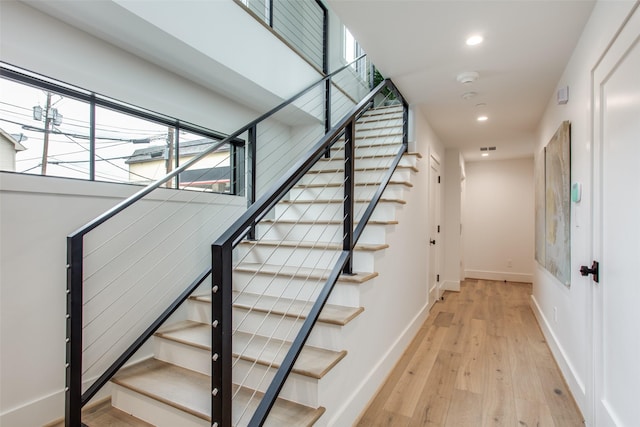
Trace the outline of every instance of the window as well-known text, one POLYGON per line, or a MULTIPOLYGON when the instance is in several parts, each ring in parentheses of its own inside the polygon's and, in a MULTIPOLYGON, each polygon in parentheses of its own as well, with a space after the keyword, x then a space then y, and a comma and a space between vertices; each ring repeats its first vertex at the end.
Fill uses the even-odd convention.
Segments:
MULTIPOLYGON (((146 185, 155 181, 224 139, 225 135, 79 89, 0 63, 0 144, 0 169, 24 173, 122 183, 146 185)), ((167 183, 166 187, 237 194, 243 194, 244 188, 244 141, 236 139, 209 154, 167 183)))
MULTIPOLYGON (((360 46, 348 29, 347 27, 344 27, 344 38, 343 55, 346 63, 349 64, 364 54, 364 50, 360 46)), ((367 78, 367 71, 366 60, 361 60, 350 65, 364 82, 367 78)))

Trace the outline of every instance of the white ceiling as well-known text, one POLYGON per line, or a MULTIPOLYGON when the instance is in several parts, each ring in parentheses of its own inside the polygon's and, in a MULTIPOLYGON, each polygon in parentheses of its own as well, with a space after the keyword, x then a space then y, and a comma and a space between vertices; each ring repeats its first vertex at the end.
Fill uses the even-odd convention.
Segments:
POLYGON ((531 156, 535 142, 535 130, 550 99, 555 96, 559 80, 594 5, 593 0, 512 0, 504 1, 412 0, 328 0, 329 4, 349 29, 384 75, 391 78, 411 104, 422 113, 446 147, 459 147, 467 161, 481 160, 479 147, 496 146, 489 158, 498 159, 531 156), (456 75, 466 71, 476 71, 481 76, 476 82, 464 85, 456 81, 456 75), (466 37, 480 33, 485 39, 481 45, 470 47, 465 44, 466 37), (476 117, 482 109, 490 119, 483 123, 476 122, 476 117), (478 92, 472 100, 462 100, 461 95, 468 91, 478 92), (484 102, 487 107, 475 107, 484 102))

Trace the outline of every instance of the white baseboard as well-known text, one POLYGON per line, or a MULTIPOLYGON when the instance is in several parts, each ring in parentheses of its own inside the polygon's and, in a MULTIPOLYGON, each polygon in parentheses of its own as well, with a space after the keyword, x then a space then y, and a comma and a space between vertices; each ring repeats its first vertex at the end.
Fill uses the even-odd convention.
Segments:
POLYGON ((30 427, 38 425, 42 426, 58 419, 62 419, 64 412, 64 391, 61 390, 48 395, 19 407, 8 410, 0 415, 0 426, 23 427, 30 427))
POLYGON ((460 281, 454 281, 444 280, 442 286, 442 290, 445 291, 450 291, 459 292, 460 290, 460 281))
POLYGON ((341 426, 354 425, 364 410, 370 402, 377 394, 389 375, 391 371, 413 339, 424 322, 433 304, 429 304, 424 307, 413 319, 400 335, 389 349, 372 369, 369 374, 354 390, 351 395, 328 422, 327 426, 341 426))
POLYGON ((531 301, 530 305, 557 364, 578 406, 583 414, 589 414, 589 409, 587 405, 586 387, 577 374, 575 369, 567 357, 562 345, 560 344, 549 323, 537 302, 534 295, 531 295, 531 301))
POLYGON ((485 280, 506 281, 514 282, 533 283, 533 274, 529 273, 521 273, 509 272, 493 271, 471 270, 465 270, 465 277, 485 280))

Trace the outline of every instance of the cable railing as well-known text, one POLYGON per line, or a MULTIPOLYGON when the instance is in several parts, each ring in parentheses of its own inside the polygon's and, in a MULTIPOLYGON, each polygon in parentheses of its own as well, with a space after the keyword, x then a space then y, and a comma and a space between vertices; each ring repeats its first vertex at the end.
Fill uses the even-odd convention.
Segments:
POLYGON ((295 1, 287 0, 235 0, 248 11, 260 22, 269 27, 289 46, 320 71, 328 73, 327 57, 327 34, 328 18, 326 7, 318 0, 295 1))
MULTIPOLYGON (((209 245, 258 198, 267 192, 325 132, 333 111, 344 111, 355 106, 359 98, 330 96, 325 89, 339 90, 333 82, 337 78, 346 88, 353 77, 347 64, 218 142, 200 147, 195 155, 165 176, 149 185, 67 237, 67 317, 66 426, 79 426, 81 421, 81 408, 90 401, 118 370, 134 360, 149 357, 142 345, 158 330, 161 324, 172 316, 180 316, 180 304, 199 287, 210 287, 211 269, 209 245), (239 187, 230 194, 217 194, 210 191, 211 187, 228 185, 215 172, 232 167, 232 176, 242 177, 230 184, 239 187), (244 141, 244 145, 232 144, 239 140, 244 141)), ((355 61, 365 61, 364 55, 355 61)))
MULTIPOLYGON (((407 107, 394 85, 387 79, 351 109, 266 193, 255 202, 212 246, 212 286, 207 292, 212 303, 211 405, 212 409, 211 425, 263 425, 279 396, 292 400, 302 394, 297 386, 287 386, 287 380, 294 367, 341 274, 353 274, 354 255, 367 222, 391 222, 389 214, 375 210, 388 183, 403 178, 398 167, 407 148, 407 107), (377 104, 396 103, 396 109, 379 116, 372 110, 376 96, 377 104), (235 399, 242 392, 242 399, 235 399)), ((345 355, 338 350, 333 349, 334 364, 345 355)), ((355 306, 350 309, 355 313, 359 310, 355 306)))

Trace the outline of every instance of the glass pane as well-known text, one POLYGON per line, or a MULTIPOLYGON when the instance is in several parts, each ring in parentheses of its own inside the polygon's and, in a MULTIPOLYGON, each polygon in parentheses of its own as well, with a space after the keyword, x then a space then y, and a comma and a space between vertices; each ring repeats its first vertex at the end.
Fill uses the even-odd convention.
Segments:
MULTIPOLYGON (((229 145, 225 145, 209 154, 191 166, 179 175, 179 183, 181 189, 216 192, 221 193, 232 193, 231 165, 229 145)), ((215 145, 220 141, 191 132, 181 130, 178 145, 179 158, 177 162, 181 165, 215 145)))
POLYGON ((145 185, 163 177, 172 167, 174 157, 169 155, 174 145, 173 141, 175 128, 101 107, 96 107, 96 180, 104 181, 132 183, 145 185))
POLYGON ((89 104, 51 92, 6 79, 0 79, 0 127, 2 131, 2 148, 0 158, 0 169, 32 174, 89 179, 89 104))

